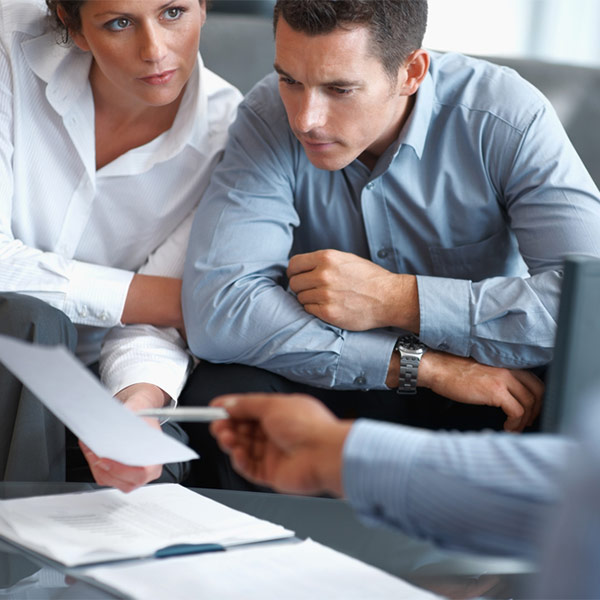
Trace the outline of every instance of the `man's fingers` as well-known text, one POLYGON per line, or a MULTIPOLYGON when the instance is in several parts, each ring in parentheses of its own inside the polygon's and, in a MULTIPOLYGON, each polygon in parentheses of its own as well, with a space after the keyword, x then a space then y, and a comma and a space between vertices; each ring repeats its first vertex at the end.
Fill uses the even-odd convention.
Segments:
POLYGON ((315 290, 324 285, 323 278, 315 276, 315 271, 310 271, 312 272, 298 274, 290 277, 289 280, 289 286, 291 290, 297 294, 311 290, 315 290))
POLYGON ((541 409, 543 386, 540 380, 529 372, 517 370, 510 371, 511 377, 508 383, 508 390, 516 399, 523 408, 525 412, 522 419, 523 427, 531 425, 537 417, 541 409))
POLYGON ((231 418, 241 420, 259 420, 267 408, 272 405, 274 401, 281 402, 288 401, 287 397, 283 396, 279 396, 267 395, 263 393, 238 394, 233 394, 219 397, 212 400, 210 406, 217 406, 225 408, 231 418))
POLYGON ((313 270, 317 264, 317 259, 316 252, 310 252, 312 253, 297 254, 290 259, 286 273, 287 273, 288 278, 292 278, 293 276, 313 270))
POLYGON ((538 416, 541 410, 543 401, 543 396, 545 389, 544 383, 535 375, 528 371, 518 370, 513 372, 516 379, 518 379, 530 392, 533 398, 533 403, 531 409, 530 421, 526 424, 531 425, 538 416))
POLYGON ((507 390, 499 397, 495 398, 495 403, 507 416, 504 426, 504 430, 515 431, 521 431, 527 423, 528 419, 528 411, 519 401, 516 397, 507 390))

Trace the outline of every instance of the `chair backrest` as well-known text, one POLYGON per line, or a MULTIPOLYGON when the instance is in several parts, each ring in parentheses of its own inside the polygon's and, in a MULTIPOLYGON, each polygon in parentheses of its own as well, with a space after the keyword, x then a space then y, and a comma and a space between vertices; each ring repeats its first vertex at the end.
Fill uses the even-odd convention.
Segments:
POLYGON ((209 12, 206 23, 202 30, 200 45, 200 49, 205 65, 210 69, 237 87, 243 94, 247 93, 257 81, 273 70, 274 52, 274 38, 272 28, 272 19, 266 16, 234 14, 214 12, 209 12))
POLYGON ((548 432, 568 431, 575 416, 581 412, 580 404, 587 396, 587 392, 600 381, 600 353, 597 342, 600 338, 600 259, 588 257, 571 257, 566 260, 559 312, 554 358, 550 367, 542 415, 542 430, 548 432))

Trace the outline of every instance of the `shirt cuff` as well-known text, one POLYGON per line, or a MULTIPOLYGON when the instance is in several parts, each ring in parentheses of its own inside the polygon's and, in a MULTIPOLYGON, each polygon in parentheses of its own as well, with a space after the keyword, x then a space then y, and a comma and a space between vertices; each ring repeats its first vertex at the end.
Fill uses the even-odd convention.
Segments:
POLYGON ((470 297, 471 281, 465 280, 425 276, 417 276, 420 316, 420 326, 419 339, 430 348, 461 356, 470 356, 470 332, 471 328, 470 309, 471 304, 470 297))
POLYGON ((76 324, 104 327, 111 327, 119 325, 130 284, 134 274, 129 271, 86 263, 73 261, 70 276, 70 282, 65 303, 65 311, 76 324))
POLYGON ((188 355, 175 365, 173 360, 165 364, 158 363, 142 365, 130 365, 125 369, 113 373, 103 382, 112 395, 131 385, 139 383, 151 384, 160 388, 171 397, 170 406, 176 406, 178 398, 185 384, 192 362, 188 355))
POLYGON ((366 420, 357 420, 344 443, 342 481, 344 494, 355 510, 363 517, 379 522, 389 522, 398 520, 398 515, 406 514, 409 491, 407 484, 415 458, 431 434, 414 428, 366 420))
POLYGON ((344 342, 336 371, 334 389, 388 389, 385 383, 394 346, 399 334, 384 330, 373 330, 368 332, 356 332, 344 331, 344 342))

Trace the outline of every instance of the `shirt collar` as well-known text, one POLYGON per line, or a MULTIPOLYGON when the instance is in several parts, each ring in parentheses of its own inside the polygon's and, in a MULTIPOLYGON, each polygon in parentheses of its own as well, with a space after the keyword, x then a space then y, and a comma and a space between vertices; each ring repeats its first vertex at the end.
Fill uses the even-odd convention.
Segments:
POLYGON ((433 111, 433 101, 434 93, 432 76, 428 71, 416 94, 415 102, 412 109, 395 142, 389 146, 379 158, 371 174, 370 179, 378 177, 388 170, 398 154, 403 145, 412 147, 417 157, 421 159, 433 111))
POLYGON ((401 131, 397 141, 396 154, 402 145, 408 145, 413 148, 419 159, 421 159, 433 111, 433 80, 429 71, 426 75, 417 92, 414 106, 406 122, 401 131))
POLYGON ((207 105, 207 94, 203 80, 204 68, 199 54, 198 59, 188 82, 175 119, 171 128, 143 146, 130 150, 98 171, 98 176, 119 176, 140 174, 148 171, 159 163, 165 162, 178 155, 186 145, 193 146, 199 153, 204 153, 205 134, 208 130, 207 105))
POLYGON ((57 43, 55 32, 49 31, 44 35, 24 41, 22 47, 24 55, 32 71, 41 79, 47 83, 46 96, 51 106, 63 117, 77 100, 88 84, 89 71, 92 59, 90 52, 84 52, 73 46, 66 47, 57 43))

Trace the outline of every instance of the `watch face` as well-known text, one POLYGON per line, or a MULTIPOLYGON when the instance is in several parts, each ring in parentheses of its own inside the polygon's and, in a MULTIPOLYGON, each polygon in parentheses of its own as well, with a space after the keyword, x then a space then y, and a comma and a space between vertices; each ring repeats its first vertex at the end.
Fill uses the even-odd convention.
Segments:
POLYGON ((419 339, 414 336, 407 336, 399 339, 397 344, 398 348, 401 348, 406 350, 413 351, 425 350, 425 344, 421 343, 419 339))

